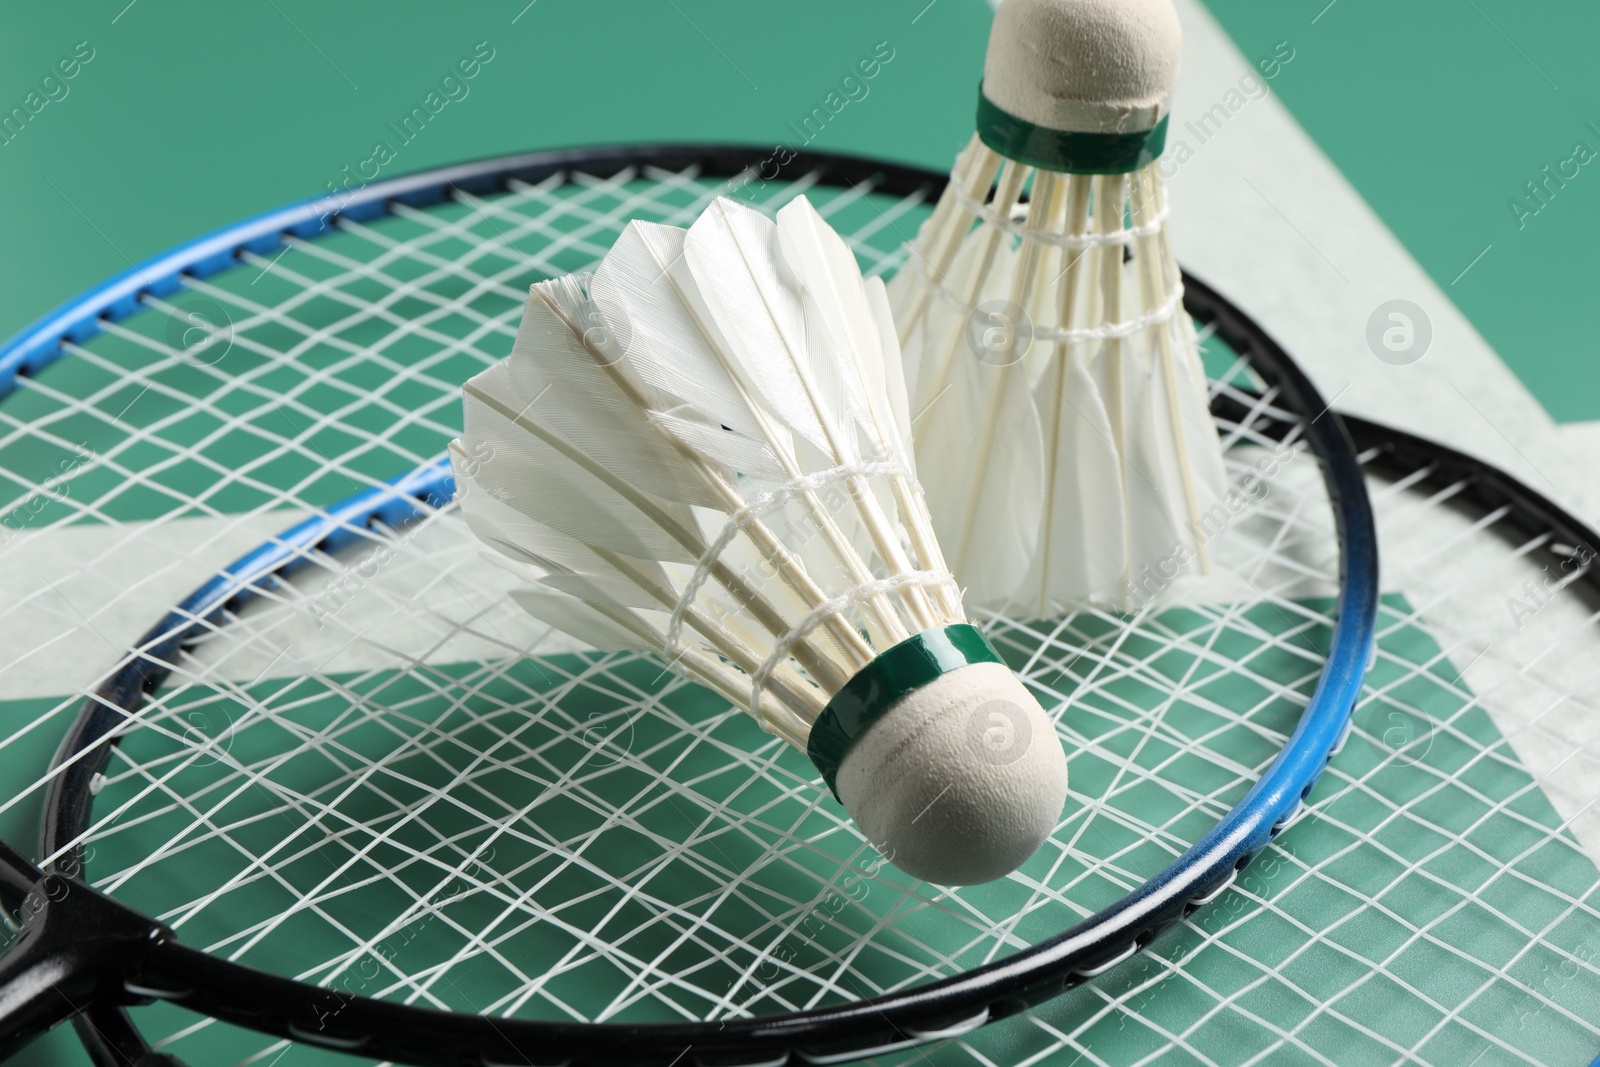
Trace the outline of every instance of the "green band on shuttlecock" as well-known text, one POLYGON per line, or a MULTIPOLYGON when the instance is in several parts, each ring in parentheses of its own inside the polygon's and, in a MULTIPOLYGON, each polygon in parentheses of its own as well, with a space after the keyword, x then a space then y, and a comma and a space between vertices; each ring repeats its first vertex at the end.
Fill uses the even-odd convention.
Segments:
POLYGON ((952 671, 968 664, 1004 662, 977 627, 963 623, 919 633, 889 648, 861 669, 835 694, 812 727, 806 751, 837 799, 836 775, 851 743, 902 697, 952 671))
POLYGON ((1165 116, 1151 129, 1128 133, 1097 133, 1065 132, 1038 126, 1008 113, 988 99, 980 88, 977 116, 977 134, 987 146, 1007 158, 1042 169, 1081 174, 1118 174, 1136 171, 1157 159, 1164 151, 1168 122, 1165 116))

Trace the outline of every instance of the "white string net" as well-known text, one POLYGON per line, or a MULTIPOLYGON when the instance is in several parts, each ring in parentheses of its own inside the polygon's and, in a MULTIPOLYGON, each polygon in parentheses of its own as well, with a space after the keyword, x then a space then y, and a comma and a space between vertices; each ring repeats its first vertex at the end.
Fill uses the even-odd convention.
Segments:
MULTIPOLYGON (((506 599, 514 579, 482 561, 453 507, 404 530, 373 529, 368 548, 326 558, 218 626, 126 728, 95 796, 87 871, 94 884, 171 925, 189 945, 308 982, 435 1008, 552 1019, 694 1021, 805 1008, 910 986, 1000 957, 1059 931, 1126 894, 1198 839, 1248 788, 1285 741, 1320 672, 1337 578, 1331 512, 1312 458, 1260 435, 1254 421, 1224 427, 1237 505, 1209 536, 1221 579, 1151 589, 1138 614, 978 620, 1055 716, 1070 757, 1072 793, 1057 834, 1013 877, 952 892, 911 881, 872 853, 801 755, 649 658, 597 655, 543 629, 506 599)), ((1296 822, 1213 902, 1130 961, 1027 1014, 880 1063, 1585 1062, 1600 1043, 1600 943, 1593 605, 1544 581, 1563 558, 1538 534, 1498 541, 1502 518, 1452 510, 1452 492, 1376 485, 1386 555, 1380 649, 1352 734, 1296 822)), ((644 170, 600 177, 572 174, 355 225, 187 286, 69 353, 0 403, 0 765, 6 772, 0 834, 29 846, 47 758, 87 694, 152 623, 230 560, 312 512, 435 458, 459 429, 459 383, 508 352, 528 282, 593 264, 629 217, 687 223, 725 186, 693 174, 644 170)), ((805 190, 875 272, 893 270, 928 205, 805 181, 742 185, 740 195, 771 210, 805 190)), ((190 1063, 317 1063, 328 1057, 158 1005, 133 1012, 150 1039, 190 1063)), ((1213 377, 1244 381, 1230 354, 1208 341, 1213 377)))

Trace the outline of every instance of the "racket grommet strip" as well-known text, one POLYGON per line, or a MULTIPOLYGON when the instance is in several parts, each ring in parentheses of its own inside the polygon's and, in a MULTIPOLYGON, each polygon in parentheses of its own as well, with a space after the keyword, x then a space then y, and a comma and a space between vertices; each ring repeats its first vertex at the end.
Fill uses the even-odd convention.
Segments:
POLYGON ((1084 979, 1095 978, 1135 955, 1140 949, 1139 943, 1135 940, 1125 948, 1105 961, 1087 968, 1081 968, 1076 973, 1084 979))
POLYGON ((922 1027, 908 1027, 906 1031, 908 1035, 919 1041, 931 1041, 952 1039, 974 1031, 986 1024, 991 1019, 991 1008, 987 1008, 973 1016, 946 1024, 936 1023, 922 1027))

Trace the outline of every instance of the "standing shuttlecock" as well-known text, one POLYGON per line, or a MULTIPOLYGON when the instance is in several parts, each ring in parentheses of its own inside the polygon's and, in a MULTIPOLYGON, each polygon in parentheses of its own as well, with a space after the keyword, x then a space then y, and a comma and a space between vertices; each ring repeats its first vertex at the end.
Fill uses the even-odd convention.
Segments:
POLYGON ((1087 603, 1127 611, 1181 574, 1209 569, 1205 539, 1226 487, 1220 444, 1208 411, 1204 374, 1166 226, 1168 207, 1157 167, 1179 63, 1180 27, 1170 0, 1006 0, 993 23, 978 106, 977 130, 890 291, 910 384, 916 449, 934 525, 970 604, 1038 612, 1087 603))
POLYGON ((593 274, 535 284, 510 358, 466 383, 464 436, 452 448, 462 510, 497 562, 535 583, 515 596, 535 616, 603 650, 645 649, 749 711, 765 729, 807 753, 867 838, 908 874, 946 885, 1000 878, 1026 860, 1055 828, 1066 796, 1067 762, 1051 721, 966 616, 927 517, 912 458, 900 354, 882 281, 863 279, 848 247, 803 197, 769 218, 722 198, 688 230, 634 221, 593 274))

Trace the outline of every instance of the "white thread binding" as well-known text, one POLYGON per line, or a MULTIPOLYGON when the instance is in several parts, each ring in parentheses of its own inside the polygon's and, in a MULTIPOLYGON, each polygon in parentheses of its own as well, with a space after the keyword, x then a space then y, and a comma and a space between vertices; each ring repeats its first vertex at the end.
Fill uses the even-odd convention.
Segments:
POLYGON ((825 619, 865 600, 912 585, 932 587, 955 579, 948 571, 919 571, 900 574, 862 584, 818 606, 774 644, 772 651, 751 677, 750 713, 757 714, 759 710, 761 693, 771 672, 788 656, 794 644, 803 639, 825 619))
POLYGON ((711 567, 736 536, 760 516, 786 503, 796 496, 851 477, 900 476, 911 479, 910 471, 896 462, 869 462, 834 467, 797 478, 762 493, 752 501, 730 514, 718 536, 701 555, 675 603, 665 636, 663 652, 669 662, 677 656, 684 616, 710 574, 711 567))
MULTIPOLYGON (((1172 319, 1182 304, 1184 289, 1180 282, 1161 305, 1136 318, 1102 326, 1064 330, 1053 327, 1031 326, 1032 340, 1050 343, 1073 344, 1125 338, 1154 326, 1160 325, 1172 319)), ((969 316, 978 310, 977 306, 970 303, 939 281, 931 277, 926 263, 919 259, 913 258, 908 260, 905 268, 915 271, 919 279, 931 292, 955 306, 969 316)))
POLYGON ((1032 335, 1035 341, 1069 344, 1124 338, 1172 320, 1182 304, 1183 287, 1180 282, 1163 303, 1145 314, 1130 320, 1098 327, 1063 330, 1052 327, 1032 327, 1032 335))
POLYGON ((957 201, 966 212, 987 224, 1019 238, 1042 245, 1072 250, 1085 250, 1093 248, 1130 244, 1137 239, 1157 236, 1170 215, 1164 192, 1161 206, 1149 222, 1130 228, 1104 233, 1065 234, 1031 228, 1021 221, 1002 214, 990 204, 979 200, 958 186, 951 186, 957 201))

